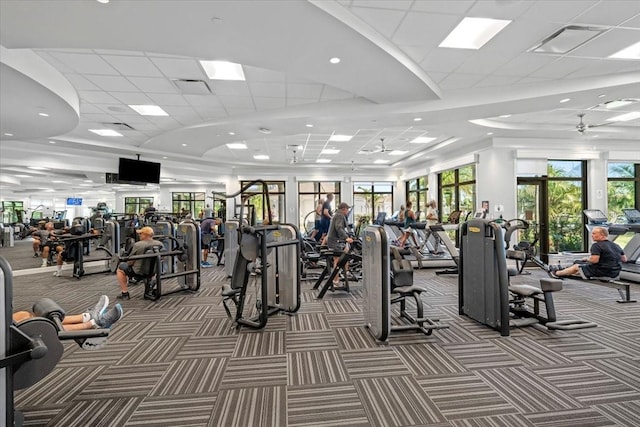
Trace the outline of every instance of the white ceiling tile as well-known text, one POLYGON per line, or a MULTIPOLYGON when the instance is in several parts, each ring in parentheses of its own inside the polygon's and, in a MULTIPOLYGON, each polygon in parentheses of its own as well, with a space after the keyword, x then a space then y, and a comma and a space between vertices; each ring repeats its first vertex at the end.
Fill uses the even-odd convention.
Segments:
POLYGON ((483 53, 484 54, 478 53, 470 57, 456 69, 456 73, 469 73, 478 74, 476 73, 490 74, 497 70, 509 60, 509 58, 502 54, 498 53, 491 54, 483 53))
POLYGON ((474 4, 476 0, 422 0, 420 1, 415 1, 412 7, 412 10, 425 12, 451 14, 463 14, 474 4))
POLYGON ((139 92, 138 88, 136 87, 124 77, 120 76, 92 75, 85 76, 93 83, 99 87, 103 90, 107 91, 130 92, 139 92))
POLYGON ((101 91, 79 91, 79 95, 83 101, 90 103, 97 104, 120 104, 117 100, 105 92, 101 91))
POLYGON ((101 57, 122 74, 128 76, 159 77, 163 76, 156 66, 147 58, 143 56, 122 56, 104 55, 101 57))
POLYGON ((474 52, 466 49, 458 49, 436 48, 431 51, 420 64, 423 69, 429 73, 434 72, 452 72, 465 62, 469 58, 474 55, 474 52))
POLYGON ((56 57, 52 56, 50 51, 40 50, 35 50, 36 53, 51 65, 55 68, 62 73, 67 74, 72 74, 77 72, 72 68, 57 59, 56 57))
POLYGON ((189 116, 194 117, 192 116, 197 116, 197 112, 195 111, 193 107, 189 106, 167 105, 162 107, 170 116, 177 119, 179 117, 189 116))
MULTIPOLYGON (((147 120, 143 121, 145 122, 141 122, 134 124, 136 125, 132 125, 135 129, 139 131, 150 132, 154 132, 159 130, 159 127, 154 123, 152 123, 147 120)), ((130 121, 125 123, 127 123, 131 125, 130 121)))
POLYGON ((247 81, 254 82, 276 83, 280 83, 284 84, 286 80, 286 77, 284 73, 277 71, 269 70, 261 68, 243 65, 243 70, 247 81))
POLYGON ((527 76, 533 73, 537 70, 556 60, 557 56, 533 53, 523 53, 513 59, 496 70, 496 74, 502 76, 517 76, 522 77, 527 76))
POLYGON ((591 8, 586 10, 576 18, 576 21, 587 24, 596 25, 601 25, 616 26, 628 20, 632 16, 640 13, 640 1, 626 0, 608 0, 600 2, 591 8))
POLYGON ((219 96, 227 96, 250 97, 251 95, 248 85, 245 81, 214 81, 209 81, 209 85, 213 84, 212 88, 215 94, 219 96))
POLYGON ((351 9, 352 13, 360 18, 370 26, 387 38, 390 39, 399 25, 405 15, 405 11, 380 10, 382 9, 352 7, 351 9))
POLYGON ((288 98, 308 98, 311 100, 319 100, 323 85, 319 84, 309 84, 287 83, 286 93, 288 98))
POLYGON ((483 75, 473 74, 468 74, 456 73, 450 75, 441 82, 440 83, 441 88, 445 90, 450 90, 465 89, 473 87, 476 84, 484 77, 483 75))
POLYGON ((365 7, 386 9, 399 10, 406 10, 412 6, 413 0, 354 0, 351 4, 352 7, 365 7))
POLYGON ((153 93, 147 93, 148 97, 152 99, 155 103, 164 107, 165 105, 167 106, 171 105, 176 106, 185 106, 189 104, 185 99, 183 95, 175 94, 153 93))
POLYGON ((563 58, 559 58, 536 71, 532 76, 536 77, 558 79, 562 79, 581 68, 589 65, 592 61, 586 59, 565 57, 563 58))
POLYGON ((392 39, 393 42, 399 45, 416 46, 424 46, 427 48, 437 47, 448 34, 461 21, 456 15, 429 14, 417 12, 410 12, 402 22, 392 39))
POLYGON ((618 51, 632 45, 640 40, 640 31, 625 29, 613 29, 604 33, 568 54, 569 56, 580 57, 605 58, 618 51))
POLYGON ((182 97, 192 106, 198 106, 212 108, 221 108, 222 104, 218 98, 214 96, 206 96, 198 95, 186 94, 182 97))
POLYGON ((86 120, 97 123, 107 122, 111 122, 115 121, 115 119, 112 115, 103 113, 84 113, 83 115, 83 119, 86 120))
POLYGON ((84 90, 90 90, 95 91, 100 90, 100 88, 81 75, 77 74, 69 73, 71 74, 65 74, 65 76, 74 87, 77 91, 84 90))
POLYGON ((201 80, 209 80, 196 59, 177 59, 152 57, 151 60, 160 70, 164 75, 170 78, 192 79, 201 80))
POLYGON ((578 3, 574 0, 555 0, 553 1, 541 0, 533 2, 532 6, 520 17, 528 22, 553 22, 558 24, 558 29, 566 24, 572 23, 575 17, 597 4, 600 0, 585 0, 578 3))
POLYGON ((224 96, 218 96, 218 99, 223 106, 228 110, 230 108, 234 108, 239 109, 237 108, 248 109, 254 109, 253 101, 251 97, 224 96))
POLYGON ((180 127, 180 124, 176 120, 171 117, 167 116, 147 116, 147 120, 151 123, 155 125, 160 129, 167 130, 175 129, 180 127))
POLYGON ((94 105, 83 102, 81 102, 80 105, 80 112, 82 115, 87 114, 100 114, 104 113, 104 111, 94 105))
POLYGON ((347 91, 342 90, 328 85, 324 85, 321 95, 321 101, 333 100, 346 99, 354 98, 355 95, 347 91))
POLYGON ((84 74, 109 75, 119 75, 118 71, 116 70, 100 57, 92 54, 67 53, 59 52, 51 52, 51 56, 58 60, 77 73, 84 74))
POLYGON ((531 8, 534 2, 530 0, 525 1, 478 1, 466 12, 466 16, 473 17, 493 18, 494 19, 513 20, 522 15, 530 8, 531 8))
POLYGON ((578 69, 569 76, 571 78, 575 78, 588 77, 602 75, 602 76, 631 71, 637 71, 640 67, 636 64, 630 64, 631 61, 615 60, 604 59, 596 61, 591 61, 588 67, 583 67, 578 69))
POLYGON ((502 86, 506 87, 515 84, 521 77, 511 76, 500 76, 492 75, 483 79, 477 83, 474 87, 489 87, 502 86))
POLYGON ((286 86, 284 83, 262 82, 256 82, 250 81, 249 86, 252 96, 257 97, 284 97, 286 94, 286 86))
POLYGON ((260 97, 254 96, 253 100, 258 110, 276 109, 285 108, 286 104, 284 98, 276 97, 260 97))
POLYGON ((153 104, 152 100, 146 95, 142 93, 138 92, 110 92, 110 95, 117 99, 121 102, 126 105, 146 105, 153 104))
POLYGON ((174 84, 169 80, 165 78, 141 77, 128 77, 128 80, 134 84, 138 88, 143 92, 164 93, 176 93, 179 91, 174 84))
POLYGON ((287 107, 290 107, 296 105, 302 105, 307 104, 314 103, 317 101, 306 98, 299 98, 287 97, 286 101, 287 107))
POLYGON ((432 48, 427 48, 424 46, 415 46, 401 45, 397 45, 404 53, 417 63, 420 63, 424 59, 426 55, 432 48))

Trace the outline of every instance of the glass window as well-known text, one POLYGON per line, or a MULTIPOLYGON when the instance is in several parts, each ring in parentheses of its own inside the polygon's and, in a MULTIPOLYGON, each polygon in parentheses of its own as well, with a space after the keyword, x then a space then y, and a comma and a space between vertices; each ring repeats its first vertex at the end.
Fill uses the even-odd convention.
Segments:
POLYGON ((548 213, 549 235, 549 253, 581 251, 585 251, 587 239, 582 212, 586 206, 585 187, 586 189, 585 161, 575 161, 549 160, 548 165, 548 213))
POLYGON ((155 198, 151 197, 125 197, 124 214, 142 214, 147 207, 153 204, 155 198))
POLYGON ((203 192, 192 193, 188 192, 177 192, 172 194, 172 212, 179 216, 190 214, 195 217, 205 208, 205 193, 203 192))
MULTIPOLYGON (((271 217, 274 222, 282 222, 286 221, 285 214, 285 181, 265 181, 269 194, 269 202, 271 210, 271 217)), ((250 187, 245 191, 245 195, 248 199, 248 203, 255 211, 255 219, 257 223, 264 223, 268 220, 268 215, 266 211, 267 202, 265 197, 262 193, 263 187, 261 183, 256 183, 250 187)), ((241 181, 241 187, 243 187, 252 181, 241 181)))
POLYGON ((373 183, 361 182, 354 182, 353 187, 354 202, 353 211, 353 217, 349 220, 362 225, 370 224, 372 220, 376 218, 379 212, 386 212, 389 217, 393 212, 393 184, 386 182, 377 182, 373 183))
POLYGON ((640 164, 617 162, 619 163, 608 163, 608 170, 607 191, 608 199, 608 215, 611 222, 621 223, 627 221, 622 209, 636 208, 640 205, 638 201, 640 195, 638 190, 640 186, 640 164))
POLYGON ((428 177, 421 177, 416 179, 410 180, 406 182, 406 188, 407 200, 411 200, 415 212, 420 212, 422 215, 426 210, 426 206, 428 202, 427 197, 427 193, 428 177))
POLYGON ((340 181, 330 182, 312 182, 298 182, 298 191, 299 221, 298 225, 301 231, 309 232, 315 225, 315 208, 319 200, 325 200, 327 193, 334 194, 333 204, 335 208, 340 202, 340 181))
POLYGON ((475 172, 476 166, 474 164, 461 167, 457 169, 446 170, 439 174, 440 190, 440 203, 439 212, 441 221, 447 221, 452 212, 458 210, 463 211, 462 218, 466 217, 466 213, 475 211, 476 202, 476 191, 475 172))

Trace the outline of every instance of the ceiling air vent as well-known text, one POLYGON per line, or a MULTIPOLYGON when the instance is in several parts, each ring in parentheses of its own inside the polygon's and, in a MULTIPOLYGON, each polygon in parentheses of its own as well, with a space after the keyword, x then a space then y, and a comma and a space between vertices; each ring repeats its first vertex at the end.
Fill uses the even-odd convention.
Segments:
POLYGON ((212 93, 210 86, 206 82, 202 80, 190 79, 174 79, 173 82, 178 89, 184 94, 208 95, 212 93))
POLYGON ((135 130, 134 128, 127 124, 122 122, 109 122, 107 123, 102 123, 103 126, 109 129, 110 129, 118 131, 130 131, 135 130))
POLYGON ((556 54, 565 54, 579 47, 608 30, 608 28, 579 26, 572 25, 563 28, 557 31, 529 50, 530 52, 556 54))

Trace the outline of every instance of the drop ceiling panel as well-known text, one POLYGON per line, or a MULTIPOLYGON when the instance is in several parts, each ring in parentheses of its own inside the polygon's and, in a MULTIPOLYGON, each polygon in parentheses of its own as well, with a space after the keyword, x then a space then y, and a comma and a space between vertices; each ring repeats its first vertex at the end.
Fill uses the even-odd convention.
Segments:
POLYGON ((124 77, 120 76, 91 75, 90 75, 85 76, 93 83, 99 87, 103 90, 107 91, 130 92, 137 92, 138 88, 136 87, 124 77))
POLYGON ((92 104, 81 102, 80 107, 80 112, 82 115, 87 114, 100 114, 105 112, 100 109, 92 104))
POLYGON ((562 24, 570 22, 575 17, 597 4, 599 0, 590 0, 581 1, 578 6, 574 0, 555 0, 553 1, 539 0, 532 3, 532 6, 520 17, 528 21, 533 21, 557 23, 559 29, 565 25, 562 24))
POLYGON ((176 87, 171 83, 171 81, 165 78, 141 77, 128 77, 128 80, 132 83, 139 89, 144 92, 165 93, 177 93, 178 91, 176 87))
POLYGON ((397 11, 383 10, 371 8, 364 8, 354 7, 350 9, 355 15, 359 17, 375 30, 390 39, 398 27, 405 15, 405 11, 397 11))
POLYGON ((264 97, 254 96, 253 100, 258 110, 281 109, 286 107, 285 99, 278 97, 264 97))
POLYGON ((495 71, 495 75, 518 77, 523 77, 531 75, 540 69, 559 59, 555 56, 531 53, 522 53, 495 71))
POLYGON ((245 81, 214 81, 213 88, 214 93, 219 96, 225 96, 250 97, 251 95, 248 85, 245 81))
POLYGON ((412 10, 417 11, 437 13, 464 14, 474 4, 476 0, 460 0, 456 1, 446 0, 431 0, 427 1, 415 1, 412 7, 412 10))
POLYGON ((323 85, 319 84, 309 84, 291 83, 287 85, 286 91, 288 99, 289 97, 297 98, 307 98, 311 101, 318 101, 323 87, 323 85))
POLYGON ((110 92, 111 97, 112 96, 124 104, 129 105, 148 105, 153 103, 149 97, 142 93, 138 92, 110 92))
POLYGON ((194 59, 175 59, 152 57, 151 60, 164 75, 170 78, 195 79, 200 80, 209 80, 203 71, 198 61, 194 59))
POLYGON ((466 12, 466 16, 477 17, 486 17, 496 19, 513 20, 522 15, 532 6, 532 1, 478 1, 466 12))
POLYGON ((420 64, 422 68, 430 74, 432 72, 437 72, 448 73, 452 72, 460 66, 474 54, 474 52, 463 49, 457 49, 435 48, 430 52, 420 64))
MULTIPOLYGON (((156 93, 147 93, 148 97, 156 104, 161 105, 164 109, 164 106, 185 106, 189 104, 185 99, 183 95, 176 94, 156 93)), ((211 96, 209 95, 201 95, 204 96, 211 96)))
POLYGON ((301 98, 287 97, 286 101, 287 107, 293 106, 296 105, 303 105, 313 103, 314 103, 318 100, 312 100, 308 98, 301 98))
POLYGON ((322 101, 346 99, 355 98, 355 95, 351 93, 331 86, 325 85, 322 90, 321 99, 322 101))
POLYGON ((119 75, 119 73, 105 61, 100 56, 89 54, 54 52, 50 52, 51 56, 64 64, 69 68, 80 74, 112 75, 119 75))
POLYGON ((76 90, 100 90, 100 88, 83 76, 78 74, 69 73, 64 75, 66 79, 73 85, 76 90))
POLYGON ((429 48, 437 47, 447 35, 461 20, 455 15, 429 14, 417 12, 410 12, 402 22, 392 39, 393 42, 399 45, 422 46, 429 48))
POLYGON ((84 113, 83 116, 83 120, 85 120, 93 122, 97 124, 104 122, 113 122, 116 120, 115 119, 112 115, 104 113, 84 113))
POLYGON ((513 85, 520 80, 520 77, 506 76, 491 75, 491 76, 486 77, 480 81, 474 86, 479 88, 484 87, 507 86, 513 85))
POLYGON ((97 104, 119 104, 118 100, 111 96, 105 92, 99 91, 79 91, 79 95, 83 101, 90 103, 97 104))
POLYGON ((214 96, 206 96, 198 95, 186 94, 182 96, 190 105, 194 106, 198 106, 216 108, 222 108, 222 104, 218 98, 214 96))
POLYGON ((474 73, 491 74, 497 70, 510 59, 503 54, 497 53, 493 53, 481 54, 477 53, 470 57, 456 69, 456 73, 474 73))
POLYGON ((279 83, 285 83, 286 77, 284 73, 267 69, 243 65, 243 70, 247 81, 254 82, 279 83))
POLYGON ((535 72, 535 77, 549 78, 556 79, 561 79, 569 75, 574 72, 578 71, 581 67, 588 66, 592 61, 586 59, 565 57, 563 58, 559 58, 555 61, 548 64, 535 72))
POLYGON ((592 61, 589 67, 583 67, 578 69, 570 75, 571 78, 575 78, 610 75, 626 71, 637 71, 638 65, 630 64, 627 60, 627 62, 620 60, 615 61, 611 60, 604 59, 596 61, 592 61))
POLYGON ((251 94, 255 97, 284 97, 286 93, 286 86, 284 83, 266 82, 250 82, 249 86, 251 94))
POLYGON ((618 51, 640 41, 640 31, 625 29, 614 29, 602 34, 584 45, 571 52, 569 56, 577 56, 597 58, 605 58, 618 51))
POLYGON ((357 7, 372 7, 384 9, 399 10, 406 10, 414 3, 413 0, 353 0, 350 6, 357 7))
POLYGON ((147 58, 143 56, 118 56, 104 55, 102 58, 110 64, 114 68, 124 75, 130 76, 153 77, 162 77, 163 75, 153 63, 147 58))
POLYGON ((594 25, 617 26, 640 12, 640 2, 636 1, 622 0, 609 0, 600 2, 577 17, 576 21, 588 23, 594 25))

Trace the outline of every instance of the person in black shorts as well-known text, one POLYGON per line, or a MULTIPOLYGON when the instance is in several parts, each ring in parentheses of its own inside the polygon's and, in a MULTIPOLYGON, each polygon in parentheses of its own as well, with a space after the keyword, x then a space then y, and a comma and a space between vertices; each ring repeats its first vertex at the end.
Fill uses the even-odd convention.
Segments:
POLYGON ((627 258, 620 246, 615 243, 608 240, 608 230, 603 227, 595 227, 592 231, 591 235, 594 242, 591 247, 589 257, 566 268, 557 270, 550 266, 549 273, 550 277, 559 278, 574 275, 580 275, 582 279, 600 278, 601 277, 614 279, 619 276, 622 262, 627 262, 627 258))

